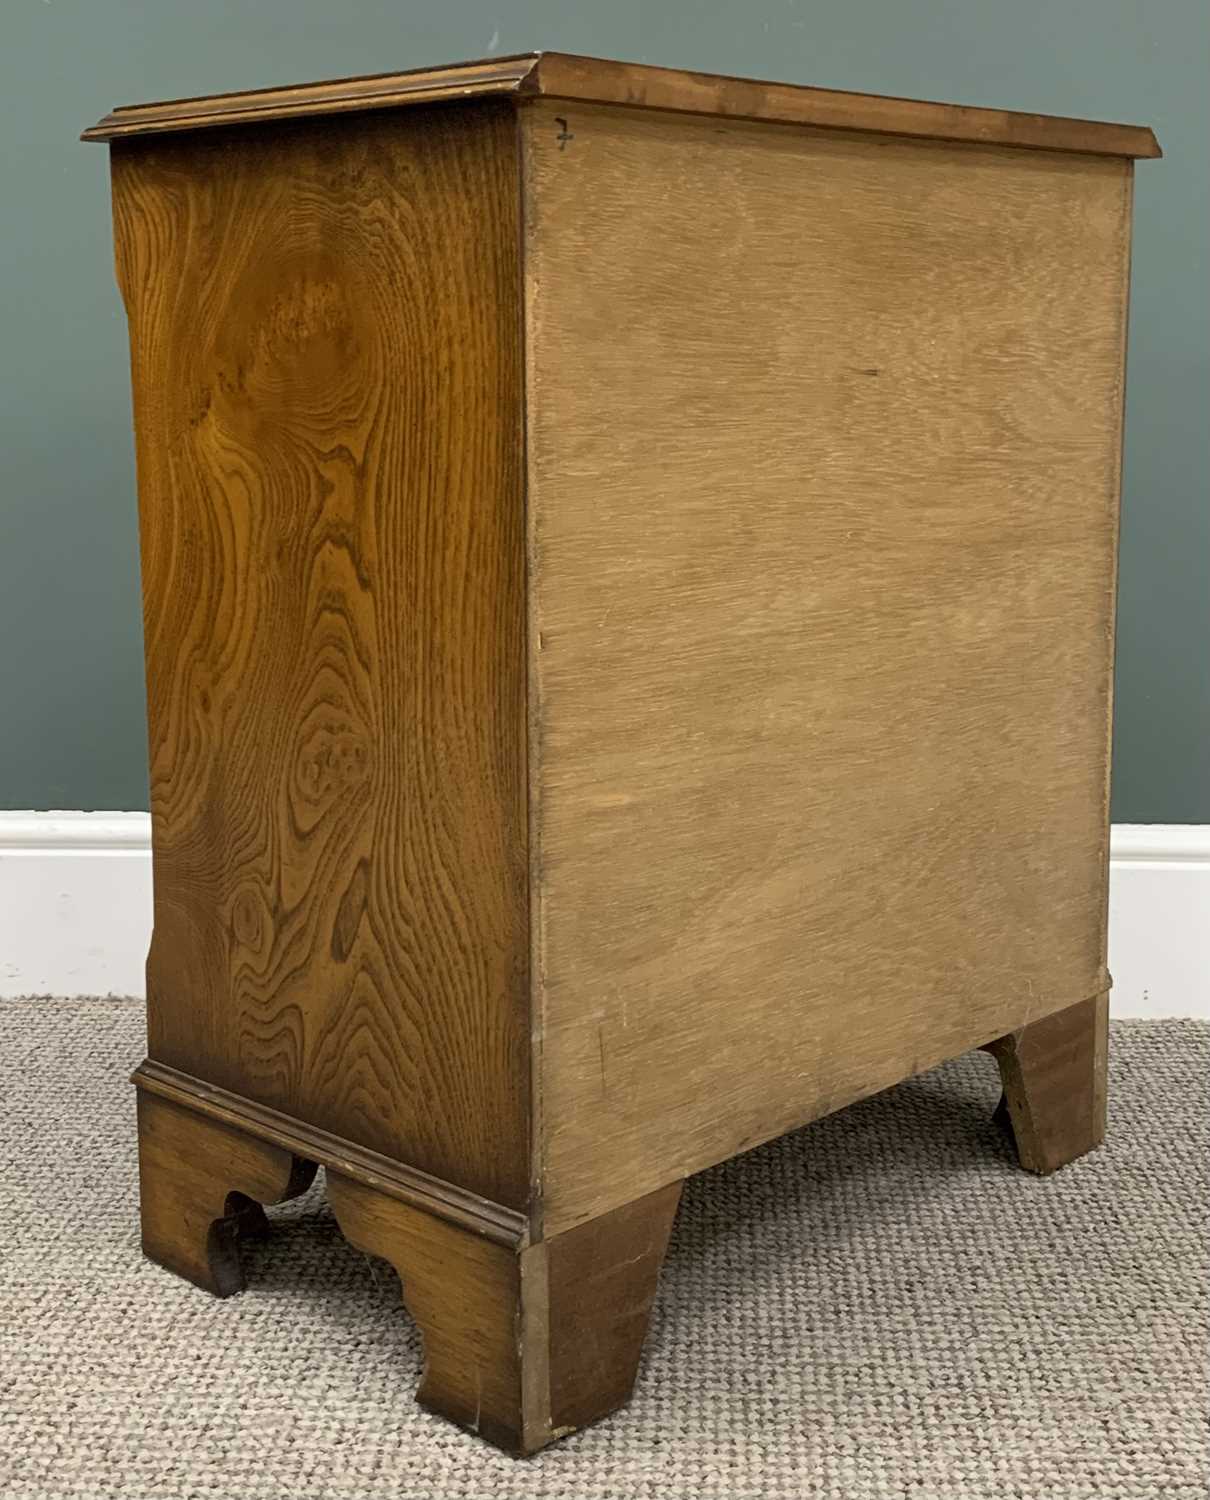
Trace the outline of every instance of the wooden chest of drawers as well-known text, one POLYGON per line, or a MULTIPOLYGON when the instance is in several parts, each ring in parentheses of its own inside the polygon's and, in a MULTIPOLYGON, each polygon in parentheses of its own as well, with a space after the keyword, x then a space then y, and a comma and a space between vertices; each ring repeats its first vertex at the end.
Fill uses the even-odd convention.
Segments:
POLYGON ((118 274, 130 321, 143 555, 155 869, 155 931, 148 963, 149 1058, 138 1071, 144 1246, 160 1262, 221 1294, 240 1286, 235 1236, 324 1165, 333 1211, 350 1240, 396 1265, 428 1350, 421 1400, 508 1448, 528 1452, 619 1405, 628 1395, 683 1178, 971 1047, 994 1047, 1023 1164, 1045 1172, 1097 1144, 1104 1125, 1108 740, 1132 160, 1159 153, 1149 130, 768 85, 545 54, 416 73, 117 110, 86 135, 111 142, 118 274))

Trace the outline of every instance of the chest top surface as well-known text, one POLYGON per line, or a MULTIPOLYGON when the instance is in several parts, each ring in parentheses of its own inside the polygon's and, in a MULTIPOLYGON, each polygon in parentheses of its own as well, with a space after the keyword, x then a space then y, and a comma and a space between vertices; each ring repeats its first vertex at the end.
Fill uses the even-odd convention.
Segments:
POLYGON ((1160 147, 1150 128, 1013 111, 906 99, 717 75, 551 52, 534 52, 407 71, 118 107, 82 134, 84 140, 113 141, 132 137, 278 119, 385 109, 435 102, 464 102, 489 96, 542 97, 774 123, 1135 158, 1160 157, 1160 147))

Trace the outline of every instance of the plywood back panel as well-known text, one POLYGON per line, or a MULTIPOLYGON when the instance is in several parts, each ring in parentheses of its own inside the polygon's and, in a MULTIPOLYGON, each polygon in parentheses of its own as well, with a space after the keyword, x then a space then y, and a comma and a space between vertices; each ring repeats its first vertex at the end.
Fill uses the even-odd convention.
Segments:
POLYGON ((524 578, 516 124, 511 105, 495 102, 337 120, 284 122, 115 145, 113 155, 118 267, 130 317, 141 506, 155 867, 155 932, 147 970, 152 1058, 502 1202, 522 1207, 528 1198, 528 925, 526 920, 524 578))
POLYGON ((1103 988, 1107 757, 1130 179, 1126 161, 922 142, 541 102, 523 110, 531 587, 531 770, 535 980, 542 1039, 537 1152, 549 1234, 1103 988))

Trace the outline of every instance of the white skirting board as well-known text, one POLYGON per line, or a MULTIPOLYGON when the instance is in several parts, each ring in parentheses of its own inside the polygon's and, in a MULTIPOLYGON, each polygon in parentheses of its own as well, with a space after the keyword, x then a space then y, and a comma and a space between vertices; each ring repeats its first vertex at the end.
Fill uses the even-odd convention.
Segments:
POLYGON ((1210 1019, 1210 825, 1121 825, 1111 828, 1111 843, 1108 964, 1114 983, 1109 1007, 1113 1016, 1157 1018, 1179 1016, 1210 1019))
POLYGON ((149 815, 145 813, 56 811, 52 812, 0 812, 0 999, 26 995, 144 995, 144 966, 151 928, 152 888, 149 815))
MULTIPOLYGON (((143 995, 143 967, 151 925, 150 823, 146 813, 0 812, 0 999, 26 995, 143 995)), ((1111 1011, 1117 1017, 1210 1016, 1210 825, 1118 825, 1112 829, 1109 968, 1115 979, 1111 1011)))

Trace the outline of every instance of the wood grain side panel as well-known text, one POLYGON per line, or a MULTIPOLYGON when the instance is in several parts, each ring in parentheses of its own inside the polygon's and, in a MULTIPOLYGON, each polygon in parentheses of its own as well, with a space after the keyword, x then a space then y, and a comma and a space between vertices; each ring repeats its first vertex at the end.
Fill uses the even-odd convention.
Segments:
POLYGON ((543 103, 524 111, 532 657, 536 1003, 544 1014, 539 1163, 548 1235, 1104 988, 1105 786, 1128 226, 1129 164, 1089 157, 896 141, 543 103))
POLYGON ((118 267, 130 318, 141 511, 155 872, 155 931, 148 967, 151 1057, 513 1208, 528 1197, 528 1068, 524 608, 516 135, 510 106, 483 103, 337 121, 295 122, 115 146, 113 168, 118 267))

